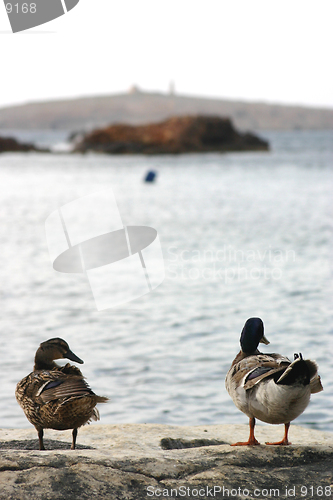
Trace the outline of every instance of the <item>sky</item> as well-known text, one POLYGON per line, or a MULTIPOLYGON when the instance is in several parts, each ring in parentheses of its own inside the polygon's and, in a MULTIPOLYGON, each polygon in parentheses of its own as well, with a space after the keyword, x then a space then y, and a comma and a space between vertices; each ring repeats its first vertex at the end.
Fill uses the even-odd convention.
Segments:
POLYGON ((0 106, 53 99, 126 92, 134 83, 144 91, 168 92, 170 81, 174 82, 176 94, 327 107, 333 108, 332 28, 333 0, 207 0, 203 1, 173 0, 81 0, 70 12, 48 23, 24 32, 12 33, 5 9, 0 3, 0 45, 1 53, 0 106))

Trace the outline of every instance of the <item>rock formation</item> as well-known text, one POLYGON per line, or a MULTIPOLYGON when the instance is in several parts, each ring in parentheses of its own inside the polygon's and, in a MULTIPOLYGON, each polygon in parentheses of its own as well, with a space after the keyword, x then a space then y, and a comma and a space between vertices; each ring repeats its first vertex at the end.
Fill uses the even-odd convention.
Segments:
POLYGON ((249 151, 268 151, 268 143, 262 139, 250 133, 241 133, 236 131, 229 119, 211 116, 185 116, 181 117, 173 117, 163 122, 137 126, 118 124, 95 130, 85 135, 75 148, 75 152, 82 152, 93 151, 114 154, 173 154, 199 152, 208 152, 249 151))
POLYGON ((8 137, 0 137, 0 153, 5 152, 27 152, 31 151, 40 152, 48 152, 48 150, 46 149, 41 149, 36 147, 32 144, 28 143, 21 143, 16 140, 16 139, 8 137))
POLYGON ((333 490, 333 434, 321 432, 292 425, 290 431, 291 446, 268 446, 263 443, 268 440, 273 441, 281 438, 284 426, 257 426, 256 437, 263 445, 252 447, 230 447, 230 443, 246 439, 248 432, 248 425, 176 426, 149 424, 100 425, 96 424, 80 429, 77 450, 70 450, 71 436, 69 431, 45 430, 45 443, 47 451, 38 451, 38 441, 35 429, 23 430, 0 430, 0 500, 72 500, 76 499, 121 500, 141 500, 151 498, 221 499, 227 497, 236 499, 265 498, 303 498, 307 499, 332 498, 333 490))

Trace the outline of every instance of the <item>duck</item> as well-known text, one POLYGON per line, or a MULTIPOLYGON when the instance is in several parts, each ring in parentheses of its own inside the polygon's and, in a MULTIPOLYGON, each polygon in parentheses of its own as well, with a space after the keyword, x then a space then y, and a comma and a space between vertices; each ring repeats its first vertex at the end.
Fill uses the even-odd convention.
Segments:
POLYGON ((260 444, 256 439, 254 433, 256 419, 271 424, 284 424, 284 435, 282 440, 277 442, 266 442, 267 445, 290 445, 288 438, 288 433, 291 422, 304 412, 309 403, 311 394, 319 392, 323 390, 316 362, 308 359, 304 360, 302 354, 294 354, 293 362, 283 355, 273 353, 269 354, 262 354, 258 349, 259 342, 267 345, 270 343, 264 335, 264 324, 260 318, 254 317, 247 320, 241 332, 240 343, 241 349, 233 361, 225 380, 226 389, 237 408, 249 417, 250 434, 248 441, 235 443, 231 446, 239 446, 244 445, 251 446, 260 444))
POLYGON ((75 450, 78 428, 94 420, 99 420, 99 413, 96 407, 97 403, 107 403, 108 397, 98 396, 90 389, 79 368, 68 363, 64 366, 57 365, 53 360, 62 359, 68 359, 80 364, 85 363, 70 350, 68 343, 60 338, 52 338, 41 343, 35 354, 33 371, 19 382, 16 387, 15 396, 30 423, 35 427, 38 434, 39 444, 39 450, 45 450, 43 439, 44 429, 49 428, 59 430, 73 429, 71 449, 75 450))

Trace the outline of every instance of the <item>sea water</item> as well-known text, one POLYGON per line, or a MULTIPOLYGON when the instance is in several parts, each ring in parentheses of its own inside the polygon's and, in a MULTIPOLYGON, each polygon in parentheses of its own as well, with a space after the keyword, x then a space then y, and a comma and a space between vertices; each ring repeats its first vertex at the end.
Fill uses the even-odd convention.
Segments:
MULTIPOLYGON (((110 403, 100 406, 101 424, 151 422, 183 425, 237 423, 247 423, 247 417, 237 410, 223 386, 226 373, 239 348, 240 332, 247 318, 259 315, 264 321, 265 333, 271 344, 261 348, 262 352, 278 352, 292 359, 295 352, 317 361, 325 391, 312 396, 310 405, 296 423, 323 430, 333 430, 332 223, 332 187, 333 131, 262 132, 271 144, 270 152, 192 154, 177 156, 125 156, 18 153, 0 155, 1 261, 1 325, 0 374, 1 378, 0 427, 26 427, 30 425, 15 399, 15 384, 32 370, 34 354, 40 342, 53 337, 62 337, 85 363, 81 368, 93 390, 110 398, 110 403), (124 225, 149 225, 158 231, 164 257, 165 279, 157 289, 139 300, 98 312, 85 276, 54 272, 48 252, 44 224, 50 213, 76 198, 106 189, 113 189, 124 225), (143 183, 147 170, 154 170, 158 173, 156 183, 143 183)), ((37 132, 34 139, 42 145, 62 140, 61 135, 37 132)))

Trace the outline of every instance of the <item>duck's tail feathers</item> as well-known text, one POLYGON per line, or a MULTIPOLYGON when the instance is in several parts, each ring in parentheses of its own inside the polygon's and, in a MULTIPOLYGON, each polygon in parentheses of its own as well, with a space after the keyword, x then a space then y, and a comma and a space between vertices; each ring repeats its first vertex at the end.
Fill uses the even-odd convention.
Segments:
POLYGON ((96 396, 96 403, 105 403, 109 401, 109 398, 107 397, 100 396, 96 396))
MULTIPOLYGON (((94 420, 95 421, 101 420, 100 419, 100 415, 98 409, 95 407, 94 407, 89 420, 87 423, 89 423, 94 420)), ((95 404, 100 403, 105 403, 109 401, 109 398, 101 396, 94 395, 94 398, 95 404)))
POLYGON ((277 384, 284 385, 292 385, 297 384, 306 386, 310 384, 312 393, 312 388, 318 392, 323 389, 318 389, 321 384, 319 378, 319 387, 317 382, 315 382, 318 376, 317 373, 317 366, 315 362, 310 360, 303 360, 302 355, 298 355, 295 359, 286 369, 276 382, 277 384))
POLYGON ((99 412, 97 408, 94 408, 92 412, 91 416, 87 423, 90 424, 90 422, 95 421, 96 421, 100 420, 100 416, 99 412))
POLYGON ((316 393, 323 391, 323 387, 321 383, 321 379, 319 375, 315 376, 310 382, 311 393, 313 394, 316 393))

